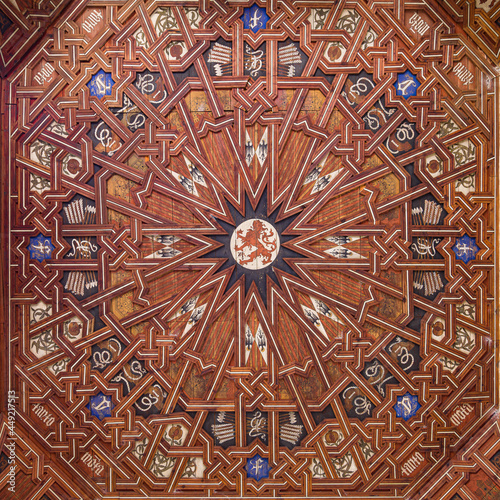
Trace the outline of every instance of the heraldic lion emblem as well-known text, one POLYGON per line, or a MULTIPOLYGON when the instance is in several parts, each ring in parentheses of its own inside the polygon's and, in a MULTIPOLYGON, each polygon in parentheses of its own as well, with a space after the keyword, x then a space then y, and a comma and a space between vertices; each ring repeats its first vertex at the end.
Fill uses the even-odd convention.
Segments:
POLYGON ((236 231, 236 238, 233 248, 237 256, 236 259, 239 264, 246 267, 260 259, 260 263, 264 267, 272 262, 276 257, 279 244, 277 234, 270 224, 258 219, 253 219, 250 226, 245 229, 240 226, 236 231))

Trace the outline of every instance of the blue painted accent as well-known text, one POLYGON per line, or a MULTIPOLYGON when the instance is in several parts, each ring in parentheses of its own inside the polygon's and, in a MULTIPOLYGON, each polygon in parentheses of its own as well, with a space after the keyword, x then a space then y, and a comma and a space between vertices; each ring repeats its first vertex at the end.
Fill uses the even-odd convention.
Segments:
POLYGON ((37 237, 30 237, 30 243, 28 247, 30 253, 30 257, 35 260, 41 262, 46 259, 50 259, 55 247, 52 245, 50 237, 46 237, 40 233, 37 237))
POLYGON ((97 96, 99 99, 106 95, 111 95, 113 85, 115 83, 111 77, 111 73, 106 73, 101 69, 90 80, 87 85, 90 90, 91 96, 97 96))
POLYGON ((265 29, 267 22, 270 18, 267 14, 266 9, 258 6, 254 4, 253 6, 248 8, 244 8, 244 13, 241 19, 243 20, 245 30, 246 29, 251 29, 255 34, 261 29, 265 29))
POLYGON ((111 396, 106 395, 102 393, 90 397, 90 403, 86 406, 89 408, 92 415, 95 416, 101 420, 107 417, 111 417, 112 410, 114 407, 111 396))
POLYGON ((417 90, 420 84, 416 76, 408 70, 401 74, 398 74, 398 78, 395 84, 396 91, 396 95, 401 96, 407 99, 417 94, 417 90))
POLYGON ((263 478, 269 478, 269 472, 271 469, 269 466, 267 458, 262 458, 258 453, 255 456, 248 460, 247 464, 245 467, 248 477, 259 481, 263 478))
POLYGON ((465 234, 463 237, 457 239, 455 244, 452 248, 455 254, 457 260, 461 260, 465 263, 475 259, 476 255, 480 250, 476 244, 476 239, 472 238, 465 234))
POLYGON ((397 402, 394 408, 396 412, 396 416, 402 418, 406 421, 415 416, 418 410, 421 406, 418 401, 418 396, 407 393, 403 396, 397 396, 397 402))

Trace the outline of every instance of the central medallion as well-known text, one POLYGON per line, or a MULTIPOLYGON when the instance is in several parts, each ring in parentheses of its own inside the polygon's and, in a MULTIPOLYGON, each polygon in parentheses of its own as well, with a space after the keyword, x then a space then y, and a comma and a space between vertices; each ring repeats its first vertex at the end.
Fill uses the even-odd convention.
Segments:
POLYGON ((250 219, 241 223, 235 230, 232 235, 230 243, 230 247, 232 255, 236 262, 243 267, 250 270, 258 270, 268 266, 277 258, 280 248, 280 239, 277 231, 270 223, 261 219, 250 219))

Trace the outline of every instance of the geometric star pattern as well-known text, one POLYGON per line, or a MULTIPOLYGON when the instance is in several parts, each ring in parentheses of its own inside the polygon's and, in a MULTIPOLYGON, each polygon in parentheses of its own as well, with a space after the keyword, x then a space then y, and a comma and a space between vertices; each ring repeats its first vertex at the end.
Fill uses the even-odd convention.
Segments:
POLYGON ((19 0, 0 7, 4 171, 3 223, 5 230, 4 293, 6 418, 1 428, 0 477, 5 498, 133 498, 282 497, 455 499, 499 497, 500 443, 496 365, 495 196, 498 177, 498 38, 500 7, 480 2, 434 1, 242 2, 42 2, 48 22, 19 0))

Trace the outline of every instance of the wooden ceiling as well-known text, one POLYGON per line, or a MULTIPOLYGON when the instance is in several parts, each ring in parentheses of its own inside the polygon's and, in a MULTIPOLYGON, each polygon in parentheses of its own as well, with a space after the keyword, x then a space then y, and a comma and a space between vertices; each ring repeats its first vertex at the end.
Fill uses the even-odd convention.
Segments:
POLYGON ((0 1, 0 57, 2 61, 2 262, 3 334, 0 490, 3 498, 26 500, 220 498, 347 498, 475 500, 500 498, 500 428, 498 424, 496 239, 495 212, 498 166, 500 2, 495 0, 189 1, 0 1))

